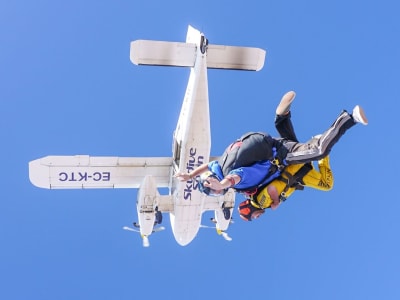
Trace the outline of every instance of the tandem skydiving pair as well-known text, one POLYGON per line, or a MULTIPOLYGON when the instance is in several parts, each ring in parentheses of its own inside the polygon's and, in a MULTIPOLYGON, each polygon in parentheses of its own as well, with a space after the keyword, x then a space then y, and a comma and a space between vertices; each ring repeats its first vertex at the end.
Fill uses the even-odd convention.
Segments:
POLYGON ((294 91, 290 91, 284 95, 276 109, 275 126, 280 136, 279 138, 273 137, 267 133, 259 132, 246 133, 227 147, 220 159, 201 165, 189 173, 178 173, 174 176, 184 181, 197 177, 201 191, 210 196, 219 196, 225 194, 229 188, 233 188, 236 192, 242 193, 246 196, 246 200, 239 204, 239 213, 242 219, 249 221, 257 218, 264 213, 266 208, 275 209, 297 189, 304 189, 304 186, 326 191, 332 189, 333 183, 333 176, 329 163, 329 154, 332 148, 336 144, 346 131, 358 123, 367 125, 368 121, 362 108, 358 105, 354 107, 352 113, 343 110, 328 129, 323 133, 315 136, 305 143, 298 142, 291 119, 291 104, 296 95, 294 91), (313 161, 318 161, 319 172, 313 166, 313 161))

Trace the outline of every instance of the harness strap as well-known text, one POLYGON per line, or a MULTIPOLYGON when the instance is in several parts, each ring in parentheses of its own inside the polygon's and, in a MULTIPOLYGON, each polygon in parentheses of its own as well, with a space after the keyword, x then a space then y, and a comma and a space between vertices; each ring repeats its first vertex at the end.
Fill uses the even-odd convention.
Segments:
POLYGON ((288 172, 285 170, 282 171, 282 174, 285 174, 287 178, 286 180, 281 175, 278 179, 286 183, 286 185, 284 189, 281 193, 279 197, 280 201, 282 202, 286 200, 287 198, 286 191, 287 193, 288 189, 293 187, 297 190, 302 190, 304 189, 304 185, 303 178, 312 168, 312 164, 310 163, 306 163, 293 175, 288 172))

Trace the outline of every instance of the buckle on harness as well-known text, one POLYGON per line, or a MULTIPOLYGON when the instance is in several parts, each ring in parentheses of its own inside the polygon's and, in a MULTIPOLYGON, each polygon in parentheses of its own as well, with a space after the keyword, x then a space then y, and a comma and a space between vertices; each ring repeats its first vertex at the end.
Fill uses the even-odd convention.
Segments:
POLYGON ((279 159, 277 158, 273 158, 275 159, 271 160, 271 163, 274 165, 279 166, 280 164, 279 159))
POLYGON ((263 207, 262 207, 255 201, 251 199, 250 198, 250 202, 252 206, 259 209, 263 209, 263 207))
POLYGON ((285 167, 285 165, 280 162, 279 158, 275 157, 275 158, 271 160, 272 165, 276 166, 279 171, 280 169, 280 171, 284 169, 285 167))
POLYGON ((282 170, 285 168, 286 164, 285 160, 286 154, 287 153, 285 148, 283 147, 277 150, 276 147, 274 147, 272 148, 274 157, 271 161, 272 164, 278 167, 278 170, 282 170))
POLYGON ((287 198, 286 192, 282 191, 280 195, 279 196, 280 203, 285 201, 287 198))

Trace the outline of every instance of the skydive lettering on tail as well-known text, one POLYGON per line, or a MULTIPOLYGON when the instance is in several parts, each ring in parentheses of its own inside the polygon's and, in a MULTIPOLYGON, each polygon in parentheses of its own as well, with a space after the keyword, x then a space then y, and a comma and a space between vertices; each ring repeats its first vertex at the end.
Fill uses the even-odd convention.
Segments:
MULTIPOLYGON (((187 172, 191 171, 195 168, 204 163, 204 156, 200 155, 196 157, 197 149, 193 148, 190 148, 190 157, 188 163, 187 161, 186 168, 187 172)), ((191 200, 192 190, 197 190, 198 188, 198 184, 196 180, 191 179, 186 182, 186 186, 184 190, 184 199, 187 200, 191 200)))

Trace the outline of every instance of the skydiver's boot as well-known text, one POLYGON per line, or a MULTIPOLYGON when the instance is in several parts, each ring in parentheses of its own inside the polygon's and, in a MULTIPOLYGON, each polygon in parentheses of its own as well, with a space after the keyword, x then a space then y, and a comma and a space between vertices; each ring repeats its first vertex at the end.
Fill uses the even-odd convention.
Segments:
POLYGON ((282 98, 279 104, 276 109, 275 123, 275 127, 279 133, 281 138, 284 138, 293 141, 298 141, 291 121, 291 117, 290 106, 296 95, 294 91, 288 91, 282 98))
POLYGON ((279 104, 276 109, 276 115, 282 116, 288 114, 290 110, 290 106, 296 95, 294 91, 289 91, 283 96, 279 104))
POLYGON ((366 117, 364 110, 358 105, 354 107, 352 114, 353 119, 356 123, 360 123, 364 125, 366 125, 368 124, 368 120, 366 117))

